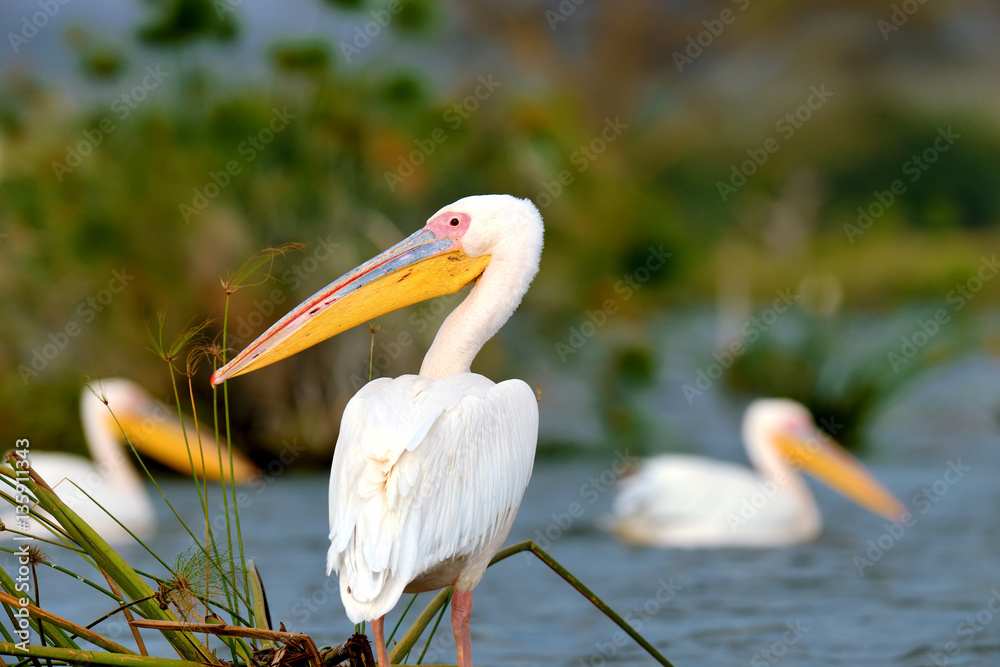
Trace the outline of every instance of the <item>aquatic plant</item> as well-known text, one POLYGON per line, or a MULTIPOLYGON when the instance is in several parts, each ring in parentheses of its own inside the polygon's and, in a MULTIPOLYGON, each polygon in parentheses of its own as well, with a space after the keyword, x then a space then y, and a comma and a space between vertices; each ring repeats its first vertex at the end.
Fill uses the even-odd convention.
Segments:
POLYGON ((950 321, 944 325, 934 323, 934 314, 908 308, 891 319, 867 320, 863 317, 828 316, 806 312, 791 312, 745 347, 745 352, 734 359, 724 378, 729 389, 743 396, 754 397, 768 396, 787 397, 804 404, 816 417, 820 426, 850 449, 863 449, 866 427, 896 395, 943 361, 968 348, 968 326, 961 321, 950 321), (929 322, 935 327, 930 337, 920 325, 929 322))
MULTIPOLYGON (((18 566, 11 573, 0 569, 0 603, 10 624, 0 623, 0 653, 36 667, 67 664, 131 667, 189 667, 224 664, 245 667, 374 665, 371 648, 362 628, 338 646, 321 647, 308 635, 271 627, 261 575, 245 551, 230 447, 230 475, 221 484, 226 529, 215 531, 208 512, 209 486, 203 474, 195 484, 206 525, 203 536, 186 523, 135 450, 125 429, 121 429, 125 442, 193 545, 169 562, 130 531, 131 538, 157 560, 161 573, 138 571, 64 501, 31 466, 29 441, 18 441, 20 448, 7 453, 6 465, 0 465, 1 497, 16 509, 15 521, 0 528, 14 535, 14 546, 0 546, 0 550, 14 556, 18 566), (66 618, 44 608, 35 571, 44 565, 101 593, 108 601, 89 624, 66 618), (135 643, 134 650, 100 633, 99 624, 117 615, 125 618, 135 643), (55 564, 31 540, 78 555, 91 570, 74 571, 55 564), (138 630, 142 628, 158 631, 178 657, 151 656, 138 630), (44 537, 27 532, 32 523, 48 531, 44 537)), ((165 342, 165 315, 159 315, 149 333, 150 349, 166 363, 178 412, 181 416, 181 376, 187 377, 187 392, 197 421, 193 380, 198 362, 208 360, 214 369, 225 363, 229 298, 242 287, 269 275, 270 261, 295 247, 284 246, 259 252, 223 281, 227 311, 219 342, 201 341, 206 324, 188 326, 170 342, 165 342), (186 358, 183 371, 174 366, 186 358)), ((635 630, 552 557, 530 541, 499 551, 491 565, 522 551, 535 555, 619 626, 661 665, 671 664, 635 630)), ((395 662, 406 660, 425 633, 428 637, 416 663, 421 663, 453 591, 450 587, 437 594, 398 639, 390 655, 395 662)), ((222 432, 229 442, 228 393, 224 384, 213 411, 216 440, 222 432)), ((193 470, 194 448, 201 448, 200 431, 191 442, 184 434, 193 470)), ((394 631, 395 635, 416 599, 414 595, 394 631)), ((99 507, 114 519, 112 508, 99 507)), ((219 448, 219 467, 225 464, 219 448)))

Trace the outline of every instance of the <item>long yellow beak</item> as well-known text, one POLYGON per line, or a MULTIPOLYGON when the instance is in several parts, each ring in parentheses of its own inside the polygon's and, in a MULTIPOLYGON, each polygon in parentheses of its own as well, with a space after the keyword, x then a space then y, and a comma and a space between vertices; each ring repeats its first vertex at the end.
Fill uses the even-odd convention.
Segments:
POLYGON ((331 283, 298 306, 273 325, 231 361, 212 375, 212 385, 218 385, 230 378, 255 370, 285 358, 357 325, 389 312, 417 302, 455 292, 479 277, 490 261, 490 255, 468 258, 458 242, 450 238, 438 238, 434 232, 425 227, 376 257, 331 283))
POLYGON ((786 433, 775 435, 775 441, 778 448, 792 465, 804 470, 868 510, 894 521, 900 520, 907 510, 904 505, 880 484, 863 466, 842 447, 832 440, 817 432, 815 437, 807 438, 786 433))
POLYGON ((151 457, 177 471, 215 482, 233 480, 238 484, 244 484, 260 473, 258 467, 244 455, 236 450, 232 450, 232 474, 230 474, 230 453, 228 449, 220 446, 206 428, 202 427, 197 432, 193 424, 186 422, 183 427, 175 417, 156 410, 147 414, 131 412, 117 415, 117 425, 109 415, 110 428, 117 431, 119 425, 136 450, 151 457))

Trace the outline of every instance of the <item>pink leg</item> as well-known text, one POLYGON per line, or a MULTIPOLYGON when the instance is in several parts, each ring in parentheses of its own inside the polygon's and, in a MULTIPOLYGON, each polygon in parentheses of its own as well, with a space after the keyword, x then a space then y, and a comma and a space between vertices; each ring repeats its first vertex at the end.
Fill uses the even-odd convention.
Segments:
POLYGON ((457 667, 473 667, 471 652, 471 638, 470 627, 472 604, 472 591, 461 592, 456 590, 453 595, 451 603, 452 609, 452 623, 457 649, 457 667))
POLYGON ((379 667, 392 667, 387 654, 384 633, 384 616, 375 619, 371 622, 377 654, 377 658, 379 667))

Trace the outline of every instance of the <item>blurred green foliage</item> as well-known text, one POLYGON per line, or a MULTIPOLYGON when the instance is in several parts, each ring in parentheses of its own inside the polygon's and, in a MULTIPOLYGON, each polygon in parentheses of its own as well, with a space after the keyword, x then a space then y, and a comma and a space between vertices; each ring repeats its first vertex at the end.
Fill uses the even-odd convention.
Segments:
POLYGON ((746 348, 746 352, 736 358, 724 377, 728 389, 748 399, 764 396, 787 397, 806 405, 824 430, 850 449, 861 449, 866 445, 865 430, 881 410, 904 389, 943 361, 957 357, 974 343, 972 329, 967 322, 936 324, 932 309, 908 308, 902 312, 878 317, 825 316, 800 310, 793 311, 746 348))
POLYGON ((227 0, 155 0, 147 2, 154 14, 147 22, 138 28, 138 37, 143 43, 159 46, 180 46, 201 39, 215 39, 225 41, 234 39, 239 32, 230 10, 241 3, 227 0))
MULTIPOLYGON (((593 2, 552 28, 543 8, 502 8, 475 2, 452 14, 429 0, 409 3, 350 63, 343 51, 380 3, 331 1, 320 5, 344 26, 338 37, 282 37, 260 50, 267 74, 232 85, 198 43, 239 42, 243 22, 237 2, 221 13, 207 0, 150 3, 134 37, 145 49, 79 50, 88 74, 115 89, 80 106, 24 70, 9 70, 0 83, 0 296, 4 303, 0 343, 0 422, 51 447, 80 447, 74 403, 84 376, 127 375, 163 393, 167 376, 144 346, 146 323, 165 308, 168 328, 183 329, 192 316, 211 320, 206 336, 220 334, 224 297, 220 279, 261 248, 300 241, 306 249, 275 261, 271 279, 233 295, 229 351, 237 351, 299 300, 415 228, 442 205, 472 193, 505 192, 534 199, 547 221, 542 272, 522 306, 540 342, 561 339, 585 311, 614 298, 621 320, 634 321, 714 299, 734 280, 751 300, 766 299, 812 271, 835 276, 849 311, 887 309, 904 300, 938 298, 977 270, 983 253, 997 246, 1000 191, 991 185, 1000 171, 1000 132, 989 113, 913 84, 914 76, 941 80, 958 71, 973 84, 989 69, 949 55, 948 29, 969 10, 925 7, 914 19, 913 33, 927 34, 943 55, 932 63, 902 36, 885 42, 873 26, 884 11, 864 3, 822 3, 806 12, 787 2, 746 14, 681 73, 672 58, 727 2, 676 10, 650 1, 619 9, 593 2), (826 81, 835 94, 730 196, 722 198, 719 185, 807 99, 810 87, 826 81), (859 238, 844 232, 858 217, 948 126, 961 135, 859 238), (614 287, 644 262, 652 246, 673 256, 625 301, 614 287), (736 246, 746 255, 739 272, 727 271, 727 249, 736 246), (816 19, 848 16, 859 28, 844 39, 844 24, 816 19), (133 277, 119 293, 109 291, 116 270, 133 277), (157 56, 167 46, 185 57, 157 56)), ((238 437, 253 447, 278 451, 284 439, 306 442, 318 458, 330 455, 343 405, 368 373, 371 334, 358 329, 232 385, 238 437)), ((615 352, 600 380, 613 395, 603 417, 611 437, 640 441, 647 431, 629 410, 632 396, 646 386, 660 356, 638 342, 615 352)), ((376 371, 390 376, 415 370, 442 313, 415 309, 387 317, 373 344, 390 360, 376 371), (405 329, 417 342, 396 352, 393 344, 405 329)), ((782 367, 749 355, 733 384, 749 392, 789 393, 764 375, 782 367)), ((531 376, 532 370, 488 347, 476 369, 493 376, 531 376)), ((994 307, 1000 297, 1000 281, 988 283, 969 310, 994 307)), ((206 401, 208 369, 200 370, 197 387, 206 401)))

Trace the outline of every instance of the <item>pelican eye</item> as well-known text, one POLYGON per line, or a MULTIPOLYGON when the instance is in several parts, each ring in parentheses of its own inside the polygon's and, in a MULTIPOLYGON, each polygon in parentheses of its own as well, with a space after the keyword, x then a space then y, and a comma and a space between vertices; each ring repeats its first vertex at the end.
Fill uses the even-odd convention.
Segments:
POLYGON ((460 222, 458 218, 457 217, 451 219, 449 224, 452 226, 459 226, 460 222))

